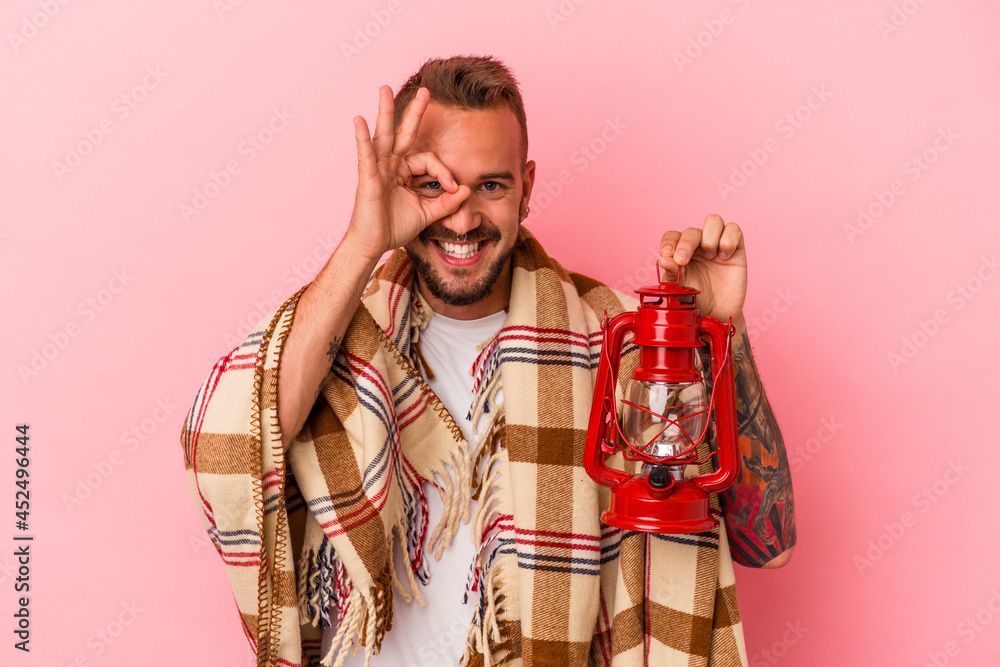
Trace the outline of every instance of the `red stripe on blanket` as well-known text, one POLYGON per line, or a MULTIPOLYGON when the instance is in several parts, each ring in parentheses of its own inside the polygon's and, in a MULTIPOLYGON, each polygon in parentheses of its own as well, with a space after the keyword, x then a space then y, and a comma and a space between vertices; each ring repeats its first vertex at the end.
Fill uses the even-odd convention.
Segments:
POLYGON ((368 521, 381 510, 388 498, 386 491, 391 483, 393 469, 390 465, 386 481, 378 493, 369 499, 365 496, 367 503, 360 509, 343 517, 337 517, 327 522, 321 524, 325 534, 330 538, 344 533, 368 521), (327 532, 328 527, 341 526, 333 531, 327 532))
POLYGON ((515 537, 515 541, 519 544, 531 546, 550 547, 572 550, 577 550, 600 551, 600 546, 596 545, 581 545, 531 540, 527 540, 515 537))
MULTIPOLYGON (((426 401, 423 409, 406 422, 399 425, 399 417, 395 415, 393 410, 394 402, 390 394, 388 386, 381 375, 374 371, 374 367, 363 359, 353 354, 347 354, 352 372, 357 376, 366 378, 377 387, 383 399, 383 404, 388 414, 388 418, 393 419, 397 422, 397 433, 410 423, 419 417, 426 408, 426 401), (365 369, 373 369, 372 373, 365 369)), ((408 481, 413 485, 416 481, 412 476, 408 476, 408 481)), ((398 442, 394 442, 394 446, 398 452, 398 442)))
MULTIPOLYGON (((402 422, 410 412, 426 404, 428 397, 426 393, 421 393, 419 397, 408 407, 396 415, 397 422, 402 422)), ((402 430, 403 426, 402 425, 398 428, 402 430)))
MULTIPOLYGON (((390 282, 394 284, 400 285, 404 284, 400 280, 400 278, 412 266, 407 258, 407 261, 401 262, 397 268, 397 273, 389 278, 390 282)), ((408 278, 406 282, 409 282, 408 278)))
POLYGON ((259 551, 255 549, 252 551, 240 551, 237 549, 226 549, 224 548, 220 550, 220 554, 225 557, 230 559, 243 558, 248 558, 252 557, 255 558, 259 557, 259 551))
POLYGON ((223 557, 222 559, 226 565, 236 567, 257 567, 260 565, 260 561, 255 556, 253 560, 242 560, 238 562, 234 560, 223 557))
POLYGON ((233 370, 250 370, 255 369, 255 363, 246 363, 248 364, 231 365, 226 368, 226 372, 233 370))
POLYGON ((552 328, 544 328, 532 327, 523 325, 504 328, 503 332, 523 331, 534 332, 540 334, 549 334, 563 336, 577 339, 585 341, 589 340, 589 337, 572 331, 552 328))
POLYGON ((542 335, 535 336, 518 334, 519 335, 502 335, 500 340, 528 340, 549 343, 569 344, 586 347, 591 347, 588 343, 583 340, 575 340, 560 336, 542 335))
MULTIPOLYGON (((481 535, 481 539, 480 540, 483 545, 487 542, 486 537, 491 531, 499 525, 502 519, 498 518, 492 521, 484 530, 481 535)), ((510 525, 506 525, 500 528, 508 530, 514 526, 510 525)))
MULTIPOLYGON (((411 265, 408 261, 400 264, 397 274, 390 279, 390 296, 389 301, 391 301, 389 326, 395 328, 398 305, 405 290, 399 279, 404 273, 407 273, 407 269, 411 269, 411 265)), ((407 283, 410 279, 407 275, 407 283)), ((387 330, 386 334, 391 334, 387 330)))
POLYGON ((407 420, 399 424, 398 429, 400 431, 416 421, 426 410, 429 404, 429 403, 426 399, 419 404, 420 409, 407 420))
POLYGON ((390 418, 394 418, 393 403, 389 389, 381 375, 376 372, 378 371, 369 372, 368 369, 375 369, 372 365, 362 358, 352 354, 348 354, 351 370, 357 376, 366 378, 374 384, 382 395, 383 401, 390 418))
POLYGON ((588 343, 581 341, 568 340, 556 338, 537 337, 527 336, 502 336, 498 339, 502 341, 525 340, 540 343, 550 343, 567 345, 571 345, 584 348, 589 350, 591 346, 588 343))
MULTIPOLYGON (((382 376, 376 372, 369 372, 365 369, 373 369, 372 365, 356 355, 348 354, 351 370, 358 376, 366 378, 376 386, 384 399, 383 403, 390 419, 394 419, 399 423, 399 418, 394 415, 393 407, 394 403, 391 397, 389 389, 382 376)), ((424 409, 420 412, 413 416, 410 421, 397 426, 397 434, 407 425, 420 416, 424 409)), ((416 484, 416 480, 411 476, 408 475, 408 481, 412 484, 416 484)), ((394 442, 395 449, 398 451, 398 442, 394 442)))
POLYGON ((282 467, 271 471, 265 474, 262 479, 263 485, 263 490, 266 490, 274 486, 282 484, 284 479, 284 467, 282 467))
MULTIPOLYGON (((532 535, 537 535, 556 538, 567 539, 578 539, 599 542, 600 538, 596 536, 580 534, 526 529, 520 528, 513 528, 517 534, 532 535)), ((500 518, 510 521, 514 520, 512 515, 500 515, 500 518)))
POLYGON ((622 532, 622 529, 605 524, 602 528, 602 533, 601 538, 605 539, 613 537, 622 532))

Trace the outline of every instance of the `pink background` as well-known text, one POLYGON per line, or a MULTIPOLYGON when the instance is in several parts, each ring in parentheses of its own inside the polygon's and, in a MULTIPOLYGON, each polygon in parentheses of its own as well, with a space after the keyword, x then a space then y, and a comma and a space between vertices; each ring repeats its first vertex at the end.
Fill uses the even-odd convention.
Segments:
POLYGON ((994 1, 955 1, 618 3, 578 0, 484 4, 400 0, 345 4, 207 0, 194 3, 8 0, 1 9, 0 265, 5 333, 2 400, 7 453, 0 457, 0 619, 0 663, 20 665, 252 665, 221 562, 203 532, 186 482, 178 436, 183 416, 206 372, 258 319, 312 276, 346 229, 356 180, 351 116, 375 116, 378 84, 397 86, 428 56, 489 52, 507 61, 522 81, 538 180, 527 225, 563 263, 624 289, 651 281, 651 257, 664 230, 697 224, 713 211, 746 231, 751 283, 747 306, 757 357, 791 455, 800 541, 793 563, 781 571, 738 571, 749 657, 758 665, 988 665, 1000 658, 1000 578, 996 505, 998 272, 999 10, 994 1), (14 425, 31 424, 31 654, 13 650, 14 425), (194 206, 196 190, 209 196, 187 221, 181 207, 194 206))

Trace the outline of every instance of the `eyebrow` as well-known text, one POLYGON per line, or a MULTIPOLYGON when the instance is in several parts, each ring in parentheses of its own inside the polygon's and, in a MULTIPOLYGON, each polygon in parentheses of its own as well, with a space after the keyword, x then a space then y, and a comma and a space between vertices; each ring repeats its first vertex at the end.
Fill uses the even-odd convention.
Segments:
POLYGON ((499 171, 497 172, 492 172, 480 175, 477 180, 481 181, 492 180, 506 180, 513 181, 514 179, 513 173, 509 171, 499 171))
MULTIPOLYGON (((477 181, 502 180, 514 181, 513 172, 504 170, 506 171, 489 172, 481 175, 476 179, 477 181)), ((428 178, 431 180, 436 180, 429 174, 421 174, 421 175, 413 177, 414 180, 418 180, 422 178, 428 178)))

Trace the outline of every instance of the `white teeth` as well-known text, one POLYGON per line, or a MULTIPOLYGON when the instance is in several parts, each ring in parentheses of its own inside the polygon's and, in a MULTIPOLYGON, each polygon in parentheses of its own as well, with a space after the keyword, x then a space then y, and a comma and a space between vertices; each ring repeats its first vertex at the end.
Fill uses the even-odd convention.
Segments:
POLYGON ((455 243, 438 240, 436 243, 447 255, 455 258, 464 259, 470 258, 476 255, 481 247, 482 241, 471 243, 455 243))

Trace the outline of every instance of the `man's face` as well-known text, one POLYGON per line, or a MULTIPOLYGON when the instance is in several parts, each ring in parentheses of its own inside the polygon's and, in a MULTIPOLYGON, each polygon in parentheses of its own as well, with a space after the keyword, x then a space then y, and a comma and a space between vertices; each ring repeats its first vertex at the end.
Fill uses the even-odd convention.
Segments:
MULTIPOLYGON (((534 173, 534 163, 521 164, 520 128, 513 113, 505 107, 493 110, 461 110, 431 101, 423 115, 411 153, 432 151, 452 173, 457 183, 467 185, 472 193, 454 214, 434 222, 405 247, 416 267, 421 289, 436 311, 450 317, 469 319, 499 312, 509 304, 511 280, 510 257, 517 237, 520 214, 526 204, 534 173)), ((436 197, 443 192, 442 186, 429 175, 414 177, 408 185, 419 196, 436 197)))

